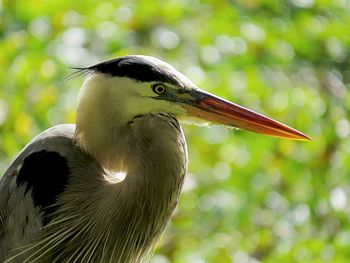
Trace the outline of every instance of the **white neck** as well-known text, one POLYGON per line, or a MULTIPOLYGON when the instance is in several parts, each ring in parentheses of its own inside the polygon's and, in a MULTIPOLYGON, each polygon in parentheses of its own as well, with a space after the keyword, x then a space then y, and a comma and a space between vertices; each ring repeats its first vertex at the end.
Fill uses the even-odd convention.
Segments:
POLYGON ((132 91, 130 80, 121 78, 118 81, 119 86, 115 89, 115 78, 100 74, 92 74, 86 80, 81 90, 80 100, 78 105, 76 122, 77 126, 75 135, 75 139, 85 151, 95 157, 104 168, 111 171, 123 170, 123 158, 125 146, 124 141, 119 138, 126 136, 128 123, 133 117, 125 114, 128 112, 119 110, 126 107, 126 101, 125 96, 132 91), (113 157, 119 156, 118 161, 113 157))

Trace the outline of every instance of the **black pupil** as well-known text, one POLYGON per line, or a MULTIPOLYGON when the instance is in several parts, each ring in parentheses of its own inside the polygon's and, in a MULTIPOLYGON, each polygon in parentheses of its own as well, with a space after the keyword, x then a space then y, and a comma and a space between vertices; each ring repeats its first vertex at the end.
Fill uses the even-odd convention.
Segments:
POLYGON ((161 86, 156 86, 155 91, 158 93, 163 93, 165 90, 165 88, 161 86))

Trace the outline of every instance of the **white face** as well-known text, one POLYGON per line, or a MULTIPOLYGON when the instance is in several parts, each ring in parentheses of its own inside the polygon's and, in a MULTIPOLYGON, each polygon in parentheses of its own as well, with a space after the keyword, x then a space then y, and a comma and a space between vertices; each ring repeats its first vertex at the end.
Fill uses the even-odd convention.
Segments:
POLYGON ((154 112, 165 112, 176 115, 186 115, 187 113, 185 109, 179 104, 175 103, 169 99, 177 94, 177 88, 170 84, 166 84, 154 82, 152 83, 132 83, 132 87, 137 90, 135 96, 130 96, 126 105, 126 111, 137 115, 149 113, 154 112))
MULTIPOLYGON (((187 111, 178 100, 185 99, 191 96, 186 91, 197 89, 195 85, 188 81, 189 87, 181 87, 170 84, 157 82, 141 82, 125 77, 113 77, 106 74, 93 74, 86 79, 81 92, 79 108, 91 111, 99 111, 101 115, 96 117, 115 119, 119 122, 130 122, 135 116, 142 115, 153 112, 166 112, 178 116, 187 116, 187 111), (100 116, 105 114, 109 116, 100 116)), ((94 116, 92 112, 87 116, 94 116)))

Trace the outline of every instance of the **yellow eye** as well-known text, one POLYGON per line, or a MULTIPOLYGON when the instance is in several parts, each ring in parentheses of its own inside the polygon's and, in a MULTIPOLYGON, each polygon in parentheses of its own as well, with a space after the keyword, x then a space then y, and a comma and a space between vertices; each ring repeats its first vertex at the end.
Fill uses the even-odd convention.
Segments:
POLYGON ((157 94, 164 94, 166 91, 166 87, 164 85, 160 84, 156 84, 152 86, 152 90, 157 94))

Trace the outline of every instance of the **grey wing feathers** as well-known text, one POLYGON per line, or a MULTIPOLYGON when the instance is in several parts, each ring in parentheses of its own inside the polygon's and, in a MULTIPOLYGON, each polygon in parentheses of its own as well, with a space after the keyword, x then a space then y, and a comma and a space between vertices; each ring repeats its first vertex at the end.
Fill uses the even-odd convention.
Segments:
POLYGON ((54 204, 57 197, 63 190, 68 180, 69 174, 69 168, 67 163, 67 159, 72 154, 73 148, 76 148, 73 143, 73 136, 76 125, 59 125, 45 131, 30 142, 11 164, 3 176, 0 181, 0 262, 2 262, 12 254, 11 249, 18 247, 29 242, 37 238, 40 233, 40 229, 49 221, 50 215, 55 209, 54 204))

